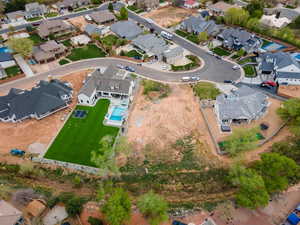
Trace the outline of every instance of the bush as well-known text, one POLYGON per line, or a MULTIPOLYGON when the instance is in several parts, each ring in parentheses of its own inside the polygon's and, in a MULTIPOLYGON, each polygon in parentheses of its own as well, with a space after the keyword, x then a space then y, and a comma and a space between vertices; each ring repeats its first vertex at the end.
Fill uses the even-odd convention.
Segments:
POLYGON ((200 65, 200 61, 196 56, 192 55, 188 55, 185 57, 192 61, 193 62, 184 65, 176 66, 172 64, 171 67, 172 70, 175 71, 186 71, 191 70, 199 66, 200 65))
POLYGON ((81 213, 82 209, 83 209, 83 205, 86 201, 86 199, 81 197, 76 197, 78 196, 74 197, 70 199, 66 202, 66 210, 69 215, 73 217, 81 213))
POLYGON ((70 192, 62 192, 58 197, 59 201, 65 204, 71 199, 75 196, 74 193, 70 192))
POLYGON ((78 188, 81 187, 82 184, 81 179, 77 174, 73 179, 72 181, 74 185, 74 187, 78 188))
POLYGON ((47 202, 47 207, 51 208, 50 209, 54 207, 58 202, 59 204, 59 199, 56 195, 55 197, 51 197, 47 202))
POLYGON ((143 93, 144 95, 148 95, 151 92, 159 92, 161 93, 160 98, 161 98, 163 94, 163 97, 167 97, 171 90, 169 86, 170 85, 160 83, 155 81, 147 80, 143 80, 142 84, 144 88, 143 93))
POLYGON ((96 218, 90 216, 88 219, 88 221, 90 224, 91 225, 104 225, 104 224, 100 219, 96 218))

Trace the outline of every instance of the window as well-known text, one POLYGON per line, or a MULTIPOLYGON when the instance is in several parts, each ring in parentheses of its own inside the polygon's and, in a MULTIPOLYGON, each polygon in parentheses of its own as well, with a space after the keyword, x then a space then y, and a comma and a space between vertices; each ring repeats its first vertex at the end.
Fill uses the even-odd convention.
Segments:
POLYGON ((88 105, 89 104, 89 100, 87 100, 88 105))

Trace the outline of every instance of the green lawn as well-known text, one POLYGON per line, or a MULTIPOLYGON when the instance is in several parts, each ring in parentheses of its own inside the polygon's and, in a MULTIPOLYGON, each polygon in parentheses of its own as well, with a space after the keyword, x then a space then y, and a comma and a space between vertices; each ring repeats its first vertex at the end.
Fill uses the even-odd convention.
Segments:
POLYGON ((26 20, 31 22, 36 21, 43 19, 43 17, 36 17, 27 19, 26 20))
POLYGON ((45 158, 52 159, 74 163, 91 166, 94 164, 90 161, 91 156, 91 152, 99 147, 99 141, 102 137, 106 135, 110 135, 114 137, 117 135, 119 128, 106 126, 102 123, 106 113, 109 106, 109 100, 101 99, 94 107, 82 106, 77 106, 76 109, 83 110, 87 110, 88 112, 87 116, 82 119, 70 117, 46 153, 45 158))
POLYGON ((211 50, 216 54, 220 56, 229 56, 230 54, 230 52, 220 47, 217 47, 211 50))
POLYGON ((77 12, 83 11, 88 9, 84 7, 83 8, 79 8, 72 11, 77 12))
POLYGON ((72 40, 67 39, 69 40, 66 40, 62 41, 62 44, 66 46, 67 47, 71 47, 72 46, 71 41, 72 40))
POLYGON ((60 65, 62 65, 70 63, 69 61, 65 59, 61 59, 59 62, 60 65))
POLYGON ((186 37, 190 34, 186 32, 181 30, 176 30, 175 33, 180 36, 182 37, 186 37))
POLYGON ((16 65, 15 66, 9 67, 5 69, 6 74, 7 72, 8 77, 11 77, 16 75, 20 73, 21 72, 20 68, 16 65))
POLYGON ((128 52, 125 54, 125 56, 133 58, 141 59, 143 55, 136 51, 136 50, 132 50, 128 52))
POLYGON ((136 7, 137 6, 131 5, 126 7, 128 8, 126 9, 128 9, 135 12, 136 13, 140 13, 144 12, 144 10, 136 7))
POLYGON ((237 62, 241 65, 242 65, 249 62, 254 62, 254 60, 252 58, 248 57, 243 59, 237 62))
POLYGON ((56 12, 50 12, 46 14, 45 13, 45 17, 48 17, 49 18, 58 16, 58 13, 56 12))
POLYGON ((35 46, 36 45, 37 45, 42 43, 46 41, 42 39, 39 35, 34 33, 33 35, 32 33, 29 37, 29 39, 33 41, 35 46))
POLYGON ((67 58, 73 61, 76 61, 84 59, 94 58, 101 57, 105 57, 105 53, 95 45, 93 44, 89 44, 85 46, 80 48, 75 48, 71 50, 71 54, 67 56, 67 58))
POLYGON ((255 77, 256 76, 255 69, 252 65, 247 65, 243 67, 245 74, 246 77, 255 77))
POLYGON ((119 38, 116 36, 112 34, 108 35, 102 38, 101 39, 102 44, 107 46, 111 46, 115 45, 117 41, 119 38))

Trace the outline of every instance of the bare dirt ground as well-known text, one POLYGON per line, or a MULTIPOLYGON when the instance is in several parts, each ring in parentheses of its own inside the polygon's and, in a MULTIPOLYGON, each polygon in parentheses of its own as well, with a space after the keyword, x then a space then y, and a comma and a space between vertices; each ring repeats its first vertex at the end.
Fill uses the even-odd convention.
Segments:
POLYGON ((80 17, 76 17, 68 19, 69 22, 73 25, 78 28, 82 31, 84 31, 85 25, 86 27, 87 22, 83 16, 78 16, 80 17))
POLYGON ((153 20, 160 25, 164 27, 169 27, 175 25, 179 23, 184 19, 189 16, 194 12, 193 10, 180 8, 171 6, 167 6, 167 7, 160 8, 152 11, 142 16, 149 18, 153 20))
POLYGON ((286 85, 280 85, 278 89, 278 95, 279 95, 290 98, 295 98, 295 97, 299 98, 300 96, 300 90, 299 86, 293 85, 284 86, 286 85))
MULTIPOLYGON (((82 83, 88 72, 84 71, 82 72, 78 72, 67 75, 60 79, 72 83, 74 91, 73 102, 69 107, 56 113, 49 116, 41 120, 30 119, 26 120, 21 123, 0 123, 0 154, 4 154, 8 153, 11 148, 18 148, 26 151, 29 145, 36 142, 48 145, 52 139, 57 133, 61 127, 64 122, 62 118, 72 111, 76 104, 77 100, 77 94, 82 85, 82 83)), ((35 84, 29 83, 23 86, 24 89, 29 89, 35 84)), ((1 95, 6 93, 0 93, 1 95)))
POLYGON ((129 114, 128 125, 128 131, 127 136, 129 142, 134 144, 138 155, 138 152, 146 148, 150 145, 159 151, 167 149, 178 139, 191 134, 191 132, 197 133, 201 142, 210 149, 213 145, 199 108, 200 107, 199 103, 193 94, 192 90, 189 86, 177 85, 171 85, 171 92, 169 96, 158 100, 152 101, 142 94, 143 88, 141 87, 135 98, 134 103, 129 114))

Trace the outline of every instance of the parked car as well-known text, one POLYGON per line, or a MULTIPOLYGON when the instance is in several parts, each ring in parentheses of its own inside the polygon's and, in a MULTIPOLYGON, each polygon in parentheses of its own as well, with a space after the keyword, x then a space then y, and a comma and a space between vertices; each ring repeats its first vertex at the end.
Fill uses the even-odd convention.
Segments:
POLYGON ((273 87, 271 86, 270 85, 261 83, 260 86, 261 87, 271 89, 273 87))
POLYGON ((241 68, 240 67, 236 65, 232 67, 233 70, 237 70, 241 68))
POLYGON ((126 69, 124 68, 126 67, 121 64, 117 64, 117 68, 122 69, 126 69))
POLYGON ((211 51, 206 52, 210 55, 214 56, 215 54, 211 51))
POLYGON ((135 72, 135 69, 129 66, 126 66, 125 69, 126 70, 130 72, 135 72))
POLYGON ((191 81, 191 77, 185 76, 187 77, 182 77, 181 80, 182 82, 186 82, 191 81))
POLYGON ((185 223, 183 223, 179 221, 175 220, 172 222, 172 225, 188 225, 185 223))
POLYGON ((288 216, 284 224, 285 225, 298 225, 300 222, 300 203, 288 216))
POLYGON ((87 21, 92 21, 92 18, 88 15, 86 15, 84 16, 87 21))
POLYGON ((192 81, 199 81, 201 79, 199 77, 193 76, 191 78, 192 81))
POLYGON ((232 84, 234 82, 231 80, 224 80, 224 83, 227 83, 232 84))
POLYGON ((25 151, 18 149, 12 149, 10 152, 11 155, 18 156, 23 156, 25 153, 25 151))
POLYGON ((215 55, 216 58, 222 60, 222 57, 218 55, 215 55))
POLYGON ((277 86, 276 82, 272 81, 263 81, 261 84, 261 86, 267 85, 272 87, 276 87, 277 86))

